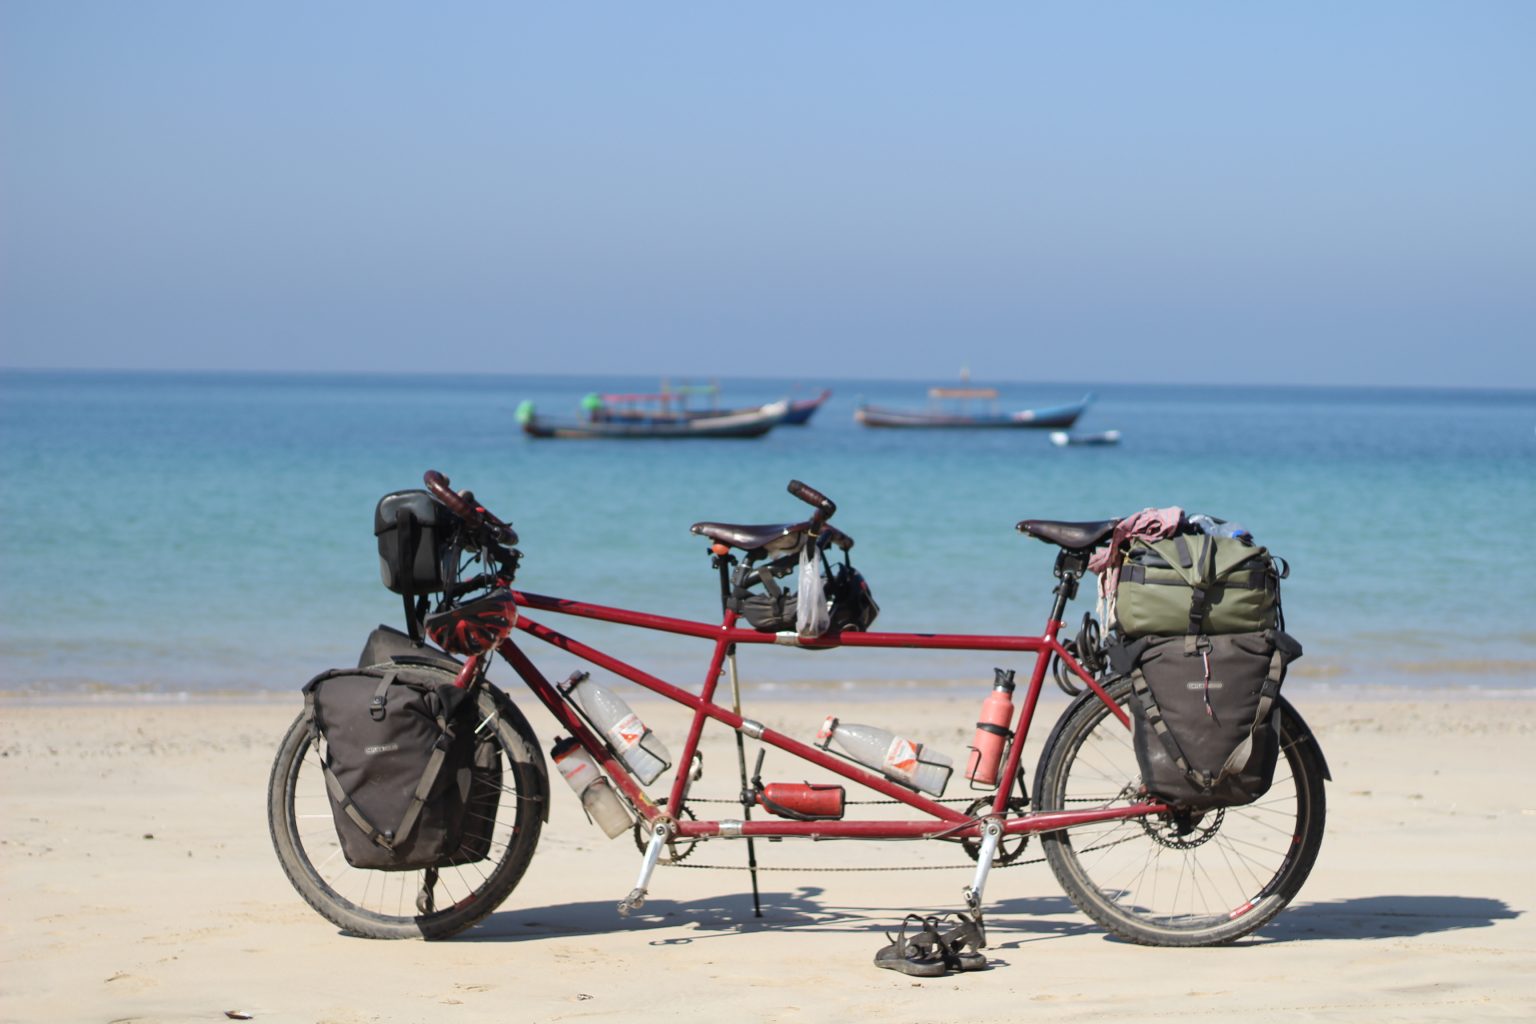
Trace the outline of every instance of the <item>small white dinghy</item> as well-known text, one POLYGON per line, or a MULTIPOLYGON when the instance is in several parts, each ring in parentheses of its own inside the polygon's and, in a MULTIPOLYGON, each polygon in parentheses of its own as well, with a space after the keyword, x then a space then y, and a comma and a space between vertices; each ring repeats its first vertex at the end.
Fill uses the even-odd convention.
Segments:
POLYGON ((1049 436, 1052 443, 1058 446, 1081 445, 1113 445, 1119 443, 1120 433, 1117 429, 1094 433, 1071 433, 1064 431, 1052 431, 1049 436))

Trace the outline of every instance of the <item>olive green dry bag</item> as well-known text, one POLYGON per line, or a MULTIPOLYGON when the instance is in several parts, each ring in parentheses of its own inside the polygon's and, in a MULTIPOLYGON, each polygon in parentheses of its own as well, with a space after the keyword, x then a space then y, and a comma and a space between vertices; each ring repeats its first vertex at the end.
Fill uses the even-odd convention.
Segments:
POLYGON ((1245 537, 1220 537, 1190 532, 1155 541, 1132 539, 1116 585, 1113 623, 1124 637, 1234 634, 1283 628, 1279 583, 1288 573, 1288 565, 1245 537))

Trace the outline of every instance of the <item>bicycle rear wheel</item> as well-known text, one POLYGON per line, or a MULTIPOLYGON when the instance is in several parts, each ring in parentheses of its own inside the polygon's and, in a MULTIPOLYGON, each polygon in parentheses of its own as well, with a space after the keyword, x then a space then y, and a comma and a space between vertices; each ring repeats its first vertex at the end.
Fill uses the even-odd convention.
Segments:
MULTIPOLYGON (((1325 823, 1324 762, 1310 734, 1282 700, 1279 709, 1280 760, 1271 789, 1255 803, 1198 813, 1172 813, 1093 824, 1042 835, 1043 849, 1056 877, 1076 906, 1113 934, 1136 943, 1165 946, 1215 945, 1233 941, 1268 923, 1296 895, 1317 858, 1325 823)), ((1079 810, 1132 803, 1141 781, 1130 732, 1093 693, 1086 693, 1069 709, 1041 760, 1035 791, 1036 810, 1079 810)), ((1129 680, 1118 680, 1107 687, 1109 695, 1124 708, 1132 693, 1129 680)))
POLYGON ((538 745, 526 720, 502 694, 485 684, 477 698, 478 732, 494 735, 500 767, 500 792, 487 858, 474 863, 439 868, 430 903, 421 901, 425 872, 360 869, 348 865, 338 841, 322 769, 323 739, 317 745, 302 714, 283 738, 271 772, 268 801, 269 827, 278 859, 297 890, 314 909, 346 932, 370 938, 444 938, 470 927, 491 913, 520 881, 531 859, 540 833, 547 782, 538 745))

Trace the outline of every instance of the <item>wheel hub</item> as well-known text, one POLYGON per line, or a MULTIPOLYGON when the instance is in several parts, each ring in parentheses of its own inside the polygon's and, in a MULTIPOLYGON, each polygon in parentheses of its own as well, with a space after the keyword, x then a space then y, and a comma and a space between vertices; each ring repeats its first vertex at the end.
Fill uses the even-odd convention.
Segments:
POLYGON ((1155 816, 1140 819, 1142 827, 1149 837, 1161 846, 1171 849, 1193 849, 1207 842, 1217 834, 1225 817, 1225 808, 1217 808, 1209 811, 1178 810, 1155 816))

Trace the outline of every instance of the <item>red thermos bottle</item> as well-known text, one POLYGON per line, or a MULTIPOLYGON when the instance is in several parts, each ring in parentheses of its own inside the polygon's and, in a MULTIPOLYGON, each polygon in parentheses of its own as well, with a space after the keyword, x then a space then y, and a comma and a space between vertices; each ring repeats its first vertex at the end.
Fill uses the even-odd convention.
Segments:
POLYGON ((1009 736, 1013 715, 1014 671, 1006 671, 995 668, 994 688, 983 703, 971 746, 972 752, 965 776, 977 784, 990 785, 996 782, 1003 749, 1009 736))

